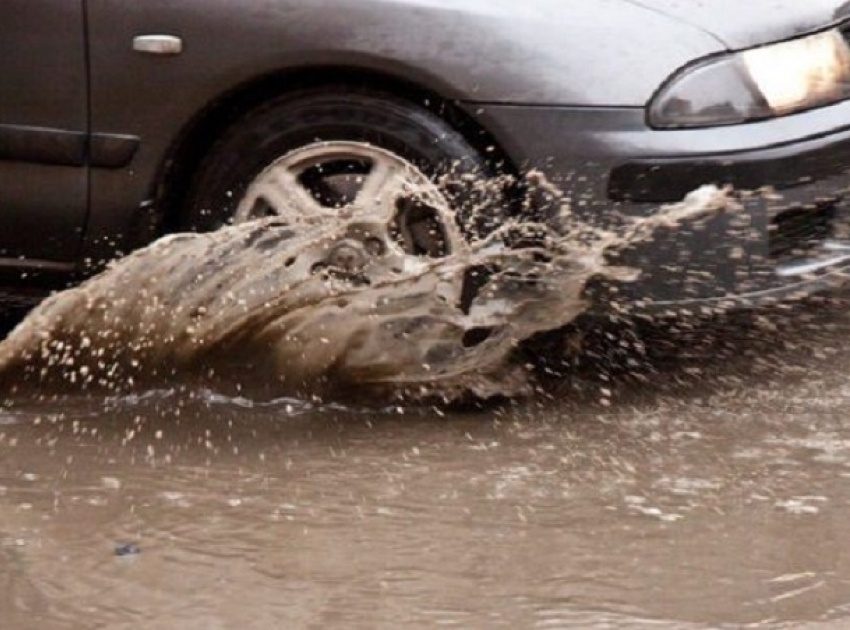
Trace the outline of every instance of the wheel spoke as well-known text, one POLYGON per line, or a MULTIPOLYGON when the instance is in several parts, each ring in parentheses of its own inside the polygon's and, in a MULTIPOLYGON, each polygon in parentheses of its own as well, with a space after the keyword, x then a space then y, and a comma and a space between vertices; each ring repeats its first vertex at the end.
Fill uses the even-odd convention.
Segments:
POLYGON ((395 202, 407 192, 410 177, 405 173, 405 168, 401 165, 393 163, 387 160, 376 160, 362 187, 357 195, 356 204, 365 209, 369 209, 375 206, 394 211, 395 202))
POLYGON ((298 179, 295 173, 288 169, 280 167, 275 167, 275 171, 269 181, 271 190, 276 191, 278 198, 302 218, 323 216, 329 213, 329 209, 323 206, 298 179))
MULTIPOLYGON (((294 207, 290 199, 283 195, 281 191, 267 182, 254 191, 252 196, 249 200, 249 209, 253 209, 257 201, 262 200, 268 205, 270 211, 268 216, 288 217, 294 213, 294 207)), ((249 217, 252 218, 261 218, 259 217, 249 217)))
POLYGON ((288 169, 279 165, 272 167, 262 174, 258 179, 249 189, 237 211, 236 218, 237 222, 245 221, 259 218, 254 212, 258 201, 263 200, 270 210, 270 215, 279 217, 294 223, 307 218, 313 218, 324 215, 327 211, 298 180, 296 176, 288 169))

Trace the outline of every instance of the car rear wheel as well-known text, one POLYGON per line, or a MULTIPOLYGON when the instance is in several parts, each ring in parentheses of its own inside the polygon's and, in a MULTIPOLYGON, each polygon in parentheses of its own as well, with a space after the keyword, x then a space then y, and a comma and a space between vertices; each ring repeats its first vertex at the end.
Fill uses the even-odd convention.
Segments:
POLYGON ((388 94, 341 88, 305 91, 284 95, 245 116, 223 135, 203 161, 191 186, 183 228, 208 231, 229 223, 238 223, 275 215, 294 225, 305 219, 355 216, 366 207, 371 217, 381 216, 400 246, 409 254, 436 257, 454 252, 486 224, 480 216, 471 221, 469 214, 484 209, 481 183, 495 174, 486 161, 458 131, 426 108, 388 94))

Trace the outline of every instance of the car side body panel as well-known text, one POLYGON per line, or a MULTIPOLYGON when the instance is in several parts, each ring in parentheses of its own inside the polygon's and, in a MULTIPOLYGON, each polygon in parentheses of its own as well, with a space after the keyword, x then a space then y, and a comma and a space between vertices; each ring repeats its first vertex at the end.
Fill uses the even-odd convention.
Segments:
POLYGON ((78 255, 85 222, 87 202, 87 176, 86 159, 88 124, 84 17, 82 0, 4 0, 0 5, 0 274, 17 272, 20 267, 31 273, 40 269, 63 269, 72 266, 78 255))

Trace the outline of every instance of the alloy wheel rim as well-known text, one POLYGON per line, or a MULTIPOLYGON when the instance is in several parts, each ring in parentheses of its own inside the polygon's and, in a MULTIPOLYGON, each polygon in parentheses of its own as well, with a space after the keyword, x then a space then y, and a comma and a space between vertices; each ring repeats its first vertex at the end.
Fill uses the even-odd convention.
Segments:
POLYGON ((290 152, 270 164, 250 183, 234 214, 233 223, 240 223, 266 217, 277 217, 292 225, 327 219, 362 219, 382 223, 387 226, 389 237, 405 254, 430 257, 442 257, 458 251, 467 244, 445 195, 418 167, 394 153, 366 143, 350 141, 315 142, 290 152))

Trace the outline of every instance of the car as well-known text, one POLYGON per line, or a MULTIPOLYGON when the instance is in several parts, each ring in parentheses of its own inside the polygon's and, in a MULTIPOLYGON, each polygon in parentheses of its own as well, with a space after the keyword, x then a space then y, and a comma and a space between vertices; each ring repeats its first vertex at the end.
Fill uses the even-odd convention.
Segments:
MULTIPOLYGON (((842 0, 702 0, 527 0, 178 0, 139 2, 112 0, 4 0, 0 12, 0 285, 9 299, 80 279, 111 259, 176 230, 207 230, 269 214, 333 216, 364 202, 387 204, 402 245, 419 256, 443 256, 457 231, 442 229, 437 200, 461 203, 476 191, 471 182, 538 172, 562 189, 577 215, 601 223, 647 214, 708 183, 775 192, 742 196, 743 212, 661 233, 651 245, 623 252, 621 258, 643 270, 639 283, 599 293, 601 303, 633 302, 648 310, 754 304, 812 292, 842 280, 850 261, 850 245, 841 230, 850 163, 850 5, 842 0)), ((466 226, 460 238, 474 238, 479 226, 466 226)))

